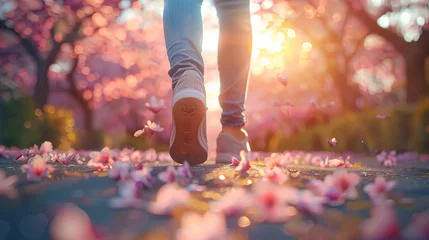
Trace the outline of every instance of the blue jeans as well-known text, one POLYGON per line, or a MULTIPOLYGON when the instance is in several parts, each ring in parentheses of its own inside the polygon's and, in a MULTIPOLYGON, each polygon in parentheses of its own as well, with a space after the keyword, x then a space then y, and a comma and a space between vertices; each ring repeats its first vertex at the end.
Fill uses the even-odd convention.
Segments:
MULTIPOLYGON (((222 126, 237 127, 241 127, 245 125, 246 121, 244 113, 246 108, 245 103, 247 92, 249 70, 252 46, 252 32, 250 20, 250 0, 214 0, 219 20, 220 33, 219 31, 218 66, 221 85, 219 98, 219 102, 222 109, 221 122, 222 126)), ((171 68, 168 73, 172 79, 173 88, 184 72, 188 70, 193 70, 200 74, 202 80, 204 75, 204 63, 201 53, 202 49, 203 27, 201 12, 201 8, 202 0, 164 0, 164 12, 163 17, 165 41, 171 68)))

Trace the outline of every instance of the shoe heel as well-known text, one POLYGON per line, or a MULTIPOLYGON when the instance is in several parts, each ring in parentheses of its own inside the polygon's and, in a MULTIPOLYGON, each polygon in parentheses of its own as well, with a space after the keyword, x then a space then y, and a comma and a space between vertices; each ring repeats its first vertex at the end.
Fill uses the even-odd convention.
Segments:
POLYGON ((201 142, 199 136, 199 132, 205 118, 206 110, 205 105, 199 98, 187 97, 176 101, 173 106, 173 117, 175 133, 170 149, 170 154, 173 160, 179 163, 186 161, 191 165, 194 165, 204 163, 207 159, 207 151, 205 147, 201 142))

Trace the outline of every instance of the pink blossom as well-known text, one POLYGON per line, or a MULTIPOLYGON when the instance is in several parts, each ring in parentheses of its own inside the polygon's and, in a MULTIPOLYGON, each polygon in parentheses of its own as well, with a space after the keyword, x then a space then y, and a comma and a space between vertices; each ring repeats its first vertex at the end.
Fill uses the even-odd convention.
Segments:
POLYGON ((345 169, 338 169, 331 175, 329 175, 325 177, 325 184, 328 186, 336 186, 344 193, 346 198, 349 199, 355 199, 358 197, 358 193, 356 189, 356 186, 359 182, 359 176, 355 173, 349 172, 345 169))
POLYGON ((383 177, 379 176, 375 179, 374 183, 367 184, 364 188, 364 190, 370 197, 374 202, 378 203, 382 201, 386 200, 387 196, 386 196, 388 192, 390 192, 396 185, 396 181, 388 181, 383 177))
POLYGON ((149 120, 148 119, 146 126, 145 124, 144 128, 137 131, 134 134, 135 137, 138 137, 145 133, 150 137, 151 137, 153 133, 157 132, 161 132, 165 129, 159 126, 161 125, 156 124, 156 123, 149 120))
POLYGON ((141 208, 143 207, 143 203, 139 196, 139 190, 137 186, 134 181, 122 181, 118 183, 118 192, 119 196, 111 199, 110 198, 109 205, 112 208, 141 208))
POLYGON ((165 171, 159 173, 157 178, 163 182, 167 183, 171 183, 176 182, 177 178, 177 172, 173 166, 169 166, 165 171))
POLYGON ((86 213, 76 206, 72 204, 67 204, 60 208, 58 213, 54 217, 50 228, 50 232, 52 239, 59 240, 73 240, 78 239, 95 240, 99 239, 96 234, 93 226, 90 219, 86 213))
POLYGON ((35 155, 37 156, 33 157, 31 162, 27 164, 24 164, 21 168, 23 172, 27 174, 27 179, 30 181, 39 181, 46 177, 55 170, 52 165, 48 164, 46 164, 46 161, 39 155, 35 155))
POLYGON ((388 114, 377 114, 376 118, 381 119, 385 119, 390 117, 392 115, 388 114))
POLYGON ((150 188, 153 187, 154 181, 152 176, 151 175, 152 169, 148 167, 144 167, 140 170, 136 170, 132 172, 131 173, 131 177, 138 185, 140 184, 144 187, 150 188))
POLYGON ((187 161, 185 161, 182 166, 178 167, 177 172, 178 176, 180 177, 187 178, 191 178, 192 176, 192 174, 190 170, 190 167, 187 161))
POLYGON ((196 183, 191 183, 186 186, 186 190, 189 192, 202 192, 206 190, 207 188, 207 187, 203 185, 199 185, 196 183))
POLYGON ((137 130, 134 134, 134 137, 138 137, 145 133, 146 129, 147 128, 145 128, 137 130))
POLYGON ((18 192, 15 186, 18 180, 18 176, 15 175, 7 177, 7 176, 4 170, 2 169, 0 169, 0 196, 4 195, 10 199, 14 199, 18 197, 18 192))
POLYGON ((420 154, 419 159, 421 161, 429 161, 429 154, 420 154))
POLYGON ((133 152, 130 157, 131 163, 132 161, 135 165, 136 164, 141 162, 142 155, 140 151, 137 150, 133 152))
POLYGON ((327 157, 324 162, 320 162, 320 167, 325 167, 323 168, 332 167, 340 167, 344 165, 344 161, 340 159, 330 159, 327 157))
POLYGON ((114 159, 112 158, 112 154, 111 150, 107 147, 104 148, 100 151, 102 152, 91 152, 90 154, 91 160, 89 161, 95 161, 93 162, 100 163, 106 165, 108 164, 112 166, 114 163, 114 159))
POLYGON ((429 210, 426 211, 422 213, 417 213, 413 215, 409 224, 404 232, 406 239, 429 239, 429 210))
POLYGON ((321 163, 323 163, 323 161, 321 157, 319 156, 314 156, 316 157, 312 157, 310 161, 310 162, 312 165, 321 166, 321 163))
POLYGON ((325 203, 329 204, 333 206, 337 206, 343 204, 346 199, 345 196, 344 192, 342 191, 340 187, 333 185, 329 186, 326 186, 322 195, 324 203, 325 203))
POLYGON ((312 179, 306 184, 306 188, 312 192, 317 196, 323 196, 325 192, 326 187, 327 188, 326 184, 322 181, 317 179, 312 179))
POLYGON ((250 160, 250 152, 247 152, 243 150, 241 150, 240 153, 240 161, 238 165, 235 169, 235 171, 242 173, 246 172, 251 168, 249 158, 250 160))
POLYGON ((382 151, 381 153, 377 154, 376 158, 378 162, 382 165, 386 167, 391 167, 396 166, 396 151, 389 151, 391 152, 382 151))
POLYGON ((232 157, 231 161, 231 163, 232 161, 231 166, 238 166, 240 162, 240 160, 236 159, 238 158, 232 157))
POLYGON ((353 166, 354 165, 350 163, 350 156, 348 156, 344 162, 344 166, 345 168, 349 168, 353 166))
POLYGON ((279 74, 278 77, 278 79, 282 85, 286 87, 288 83, 288 77, 284 75, 279 74))
POLYGON ((104 171, 108 169, 109 167, 109 165, 107 165, 93 161, 94 160, 90 160, 89 162, 88 160, 87 166, 91 168, 96 169, 98 171, 104 171))
POLYGON ((181 220, 181 228, 177 231, 176 236, 176 240, 221 240, 228 239, 227 234, 226 220, 223 214, 210 212, 207 212, 202 216, 197 213, 191 212, 183 216, 181 220))
POLYGON ((371 211, 371 218, 367 219, 362 222, 360 227, 362 236, 362 239, 374 240, 385 239, 394 239, 400 236, 400 228, 395 210, 391 207, 384 204, 374 207, 371 211))
POLYGON ((325 203, 329 203, 331 205, 339 205, 344 203, 345 199, 357 199, 358 193, 356 187, 359 181, 359 176, 354 173, 349 173, 346 169, 342 168, 337 170, 331 175, 327 175, 323 181, 314 179, 309 182, 306 187, 317 196, 323 197, 325 203))
POLYGON ((33 146, 27 149, 21 150, 18 155, 15 156, 15 161, 21 162, 25 162, 29 160, 29 159, 34 157, 35 155, 39 153, 39 150, 37 145, 35 143, 33 146))
POLYGON ((169 153, 167 152, 160 152, 158 155, 158 160, 162 162, 169 162, 173 161, 169 153))
POLYGON ((144 160, 151 162, 153 162, 157 160, 158 155, 155 149, 151 148, 147 150, 143 153, 144 157, 143 155, 144 160))
POLYGON ((62 154, 58 154, 58 156, 57 161, 63 164, 67 165, 71 163, 74 159, 76 162, 80 161, 80 157, 79 157, 78 153, 70 153, 66 155, 65 153, 60 153, 62 154))
POLYGON ((115 156, 113 156, 114 161, 129 162, 131 162, 130 152, 132 152, 128 149, 126 148, 124 149, 120 152, 115 154, 115 156))
POLYGON ((277 166, 278 167, 283 168, 287 165, 288 155, 284 156, 281 154, 273 153, 272 155, 264 160, 265 166, 266 168, 271 169, 277 166))
POLYGON ((244 160, 242 159, 239 164, 235 169, 235 171, 242 173, 247 172, 251 167, 250 162, 245 159, 244 160))
POLYGON ((189 198, 189 193, 184 189, 179 187, 179 185, 175 183, 167 183, 159 189, 155 201, 150 203, 148 209, 151 213, 163 215, 168 214, 176 207, 183 205, 187 203, 189 198))
POLYGON ((251 152, 251 158, 250 160, 255 162, 259 162, 260 161, 260 157, 259 153, 255 152, 251 152))
POLYGON ((134 167, 131 163, 127 162, 122 162, 118 161, 114 163, 113 167, 109 170, 108 175, 111 178, 116 181, 126 181, 130 180, 131 176, 131 172, 134 168, 134 167))
POLYGON ((211 210, 215 212, 223 212, 226 216, 238 214, 240 213, 250 205, 252 201, 250 197, 248 192, 243 188, 234 188, 236 189, 232 189, 225 193, 225 195, 219 200, 213 203, 210 207, 211 210), (241 201, 237 201, 238 198, 241 201))
POLYGON ((44 155, 48 154, 53 151, 53 147, 51 142, 47 141, 46 141, 42 143, 39 150, 39 155, 44 155))
POLYGON ((293 203, 297 208, 299 210, 304 214, 312 215, 316 216, 321 214, 324 210, 323 203, 323 198, 316 196, 311 192, 306 190, 301 190, 298 196, 293 203))
POLYGON ((287 220, 291 217, 286 210, 288 206, 288 203, 296 202, 296 198, 298 197, 298 190, 294 188, 276 185, 270 183, 264 182, 258 182, 253 185, 252 192, 253 196, 253 200, 260 215, 262 217, 267 221, 272 222, 282 222, 287 220))
POLYGON ((279 167, 276 166, 271 169, 264 167, 261 172, 262 173, 264 177, 263 180, 267 181, 274 182, 281 184, 288 180, 288 176, 286 175, 284 170, 283 170, 279 167))
POLYGON ((331 138, 333 139, 328 139, 327 141, 329 145, 329 146, 334 147, 332 146, 336 146, 337 142, 336 138, 331 138))
POLYGON ((165 103, 165 102, 163 99, 159 99, 159 100, 154 96, 152 96, 149 101, 150 102, 146 102, 145 105, 149 110, 156 114, 166 108, 165 103))

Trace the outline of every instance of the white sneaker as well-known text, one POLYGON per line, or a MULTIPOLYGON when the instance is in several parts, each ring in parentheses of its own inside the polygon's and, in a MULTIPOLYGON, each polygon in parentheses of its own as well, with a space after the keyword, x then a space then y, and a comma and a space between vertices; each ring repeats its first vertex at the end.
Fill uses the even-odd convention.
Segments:
POLYGON ((170 154, 173 160, 179 163, 186 161, 191 165, 194 165, 203 163, 207 160, 208 154, 208 149, 206 127, 206 101, 205 90, 203 82, 199 75, 196 72, 188 70, 182 76, 177 83, 173 92, 173 104, 172 102, 173 123, 172 132, 170 140, 170 154))

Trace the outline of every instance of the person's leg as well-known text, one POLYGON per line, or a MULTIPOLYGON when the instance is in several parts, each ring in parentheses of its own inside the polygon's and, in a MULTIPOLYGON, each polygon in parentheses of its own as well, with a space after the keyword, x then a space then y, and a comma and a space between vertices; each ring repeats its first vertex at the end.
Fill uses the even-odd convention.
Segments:
POLYGON ((222 127, 222 131, 219 135, 217 143, 217 162, 221 162, 230 161, 232 156, 238 157, 240 149, 250 151, 247 141, 247 135, 242 128, 246 122, 244 113, 245 109, 245 102, 247 93, 248 79, 252 46, 252 32, 250 18, 250 0, 215 0, 215 4, 219 20, 220 33, 219 36, 218 65, 221 83, 219 100, 222 111, 221 121, 222 127))
POLYGON ((202 0, 165 0, 164 13, 163 17, 164 25, 164 33, 168 57, 170 62, 170 69, 168 73, 172 77, 173 95, 173 101, 172 105, 173 115, 173 124, 172 133, 170 141, 170 156, 177 162, 182 163, 185 161, 192 165, 202 163, 207 160, 207 152, 208 150, 206 132, 206 106, 205 91, 203 81, 203 72, 204 68, 203 59, 201 55, 203 30, 201 11, 201 6, 202 0))
POLYGON ((201 12, 201 8, 202 0, 165 0, 164 5, 163 20, 164 34, 167 52, 171 68, 168 73, 172 79, 173 87, 174 88, 180 78, 185 71, 190 70, 194 71, 200 75, 201 79, 203 79, 204 69, 203 59, 201 53, 202 49, 203 27, 201 12))

